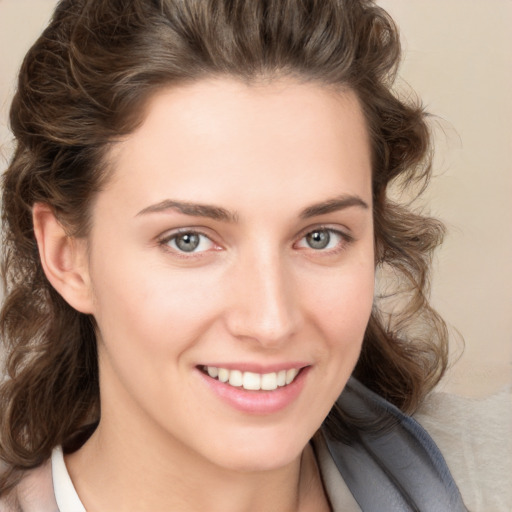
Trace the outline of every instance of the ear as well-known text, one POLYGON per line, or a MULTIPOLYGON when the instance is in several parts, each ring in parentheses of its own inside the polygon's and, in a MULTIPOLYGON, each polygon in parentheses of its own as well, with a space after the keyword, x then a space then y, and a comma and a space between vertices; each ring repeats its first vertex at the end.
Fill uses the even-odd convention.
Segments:
POLYGON ((34 231, 38 246, 42 266, 46 276, 50 283, 69 305, 80 312, 90 314, 92 313, 92 290, 89 275, 86 240, 68 236, 64 228, 48 205, 41 203, 36 203, 32 208, 34 231))

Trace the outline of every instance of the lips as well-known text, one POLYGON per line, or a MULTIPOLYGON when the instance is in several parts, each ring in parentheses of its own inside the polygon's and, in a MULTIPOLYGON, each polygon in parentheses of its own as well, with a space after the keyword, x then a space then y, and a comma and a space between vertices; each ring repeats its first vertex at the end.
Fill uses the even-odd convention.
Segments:
POLYGON ((262 373, 258 373, 250 371, 243 371, 239 369, 230 369, 221 367, 209 366, 203 366, 202 370, 212 378, 236 388, 242 388, 249 391, 272 391, 278 388, 284 387, 292 383, 299 373, 300 369, 296 368, 285 369, 274 372, 262 373))
POLYGON ((216 366, 210 365, 201 365, 197 367, 198 373, 202 378, 203 383, 223 402, 242 413, 254 415, 265 415, 277 413, 287 408, 297 400, 303 390, 311 366, 307 364, 296 363, 269 367, 259 367, 255 365, 234 365, 220 364, 216 366))

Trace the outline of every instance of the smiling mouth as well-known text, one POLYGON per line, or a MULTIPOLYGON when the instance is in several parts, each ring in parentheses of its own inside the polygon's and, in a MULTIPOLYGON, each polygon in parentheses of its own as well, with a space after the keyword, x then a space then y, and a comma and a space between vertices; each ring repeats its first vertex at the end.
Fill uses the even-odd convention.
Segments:
POLYGON ((270 391, 287 386, 292 383, 300 372, 300 369, 295 368, 268 373, 263 374, 245 371, 233 370, 211 366, 201 366, 201 371, 210 377, 235 388, 241 388, 251 391, 270 391))

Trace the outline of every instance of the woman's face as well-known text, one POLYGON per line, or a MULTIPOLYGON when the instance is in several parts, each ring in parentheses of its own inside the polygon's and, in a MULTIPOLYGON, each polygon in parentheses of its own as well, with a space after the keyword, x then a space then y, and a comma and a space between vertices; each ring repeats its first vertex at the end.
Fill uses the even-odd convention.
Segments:
POLYGON ((355 366, 372 306, 374 269, 370 151, 362 113, 354 94, 291 81, 248 86, 230 79, 214 79, 161 91, 150 100, 144 123, 109 153, 113 176, 94 204, 88 256, 92 299, 90 309, 97 322, 103 431, 171 448, 173 453, 192 456, 226 468, 252 470, 278 468, 296 459, 324 419, 355 366))

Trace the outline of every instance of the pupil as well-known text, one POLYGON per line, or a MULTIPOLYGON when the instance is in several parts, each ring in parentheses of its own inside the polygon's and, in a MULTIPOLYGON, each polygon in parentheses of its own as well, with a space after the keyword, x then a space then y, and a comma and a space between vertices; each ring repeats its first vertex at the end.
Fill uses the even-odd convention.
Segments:
POLYGON ((329 232, 325 230, 315 231, 307 235, 307 239, 308 245, 312 248, 317 249, 321 249, 326 248, 330 241, 330 236, 329 232))
POLYGON ((176 238, 176 244, 180 250, 187 252, 191 252, 197 248, 199 244, 199 235, 191 233, 181 235, 176 238))

